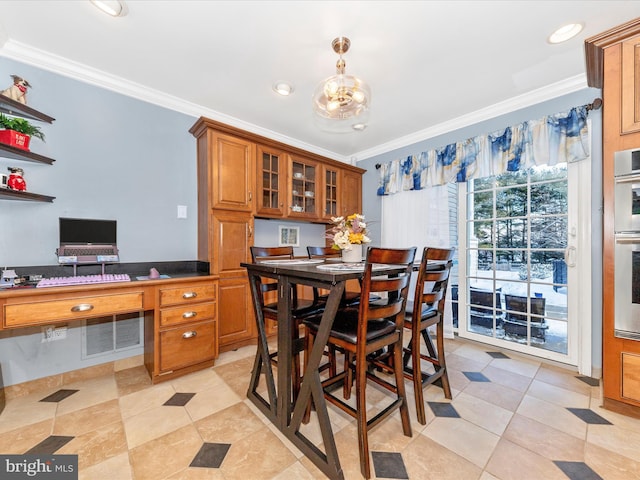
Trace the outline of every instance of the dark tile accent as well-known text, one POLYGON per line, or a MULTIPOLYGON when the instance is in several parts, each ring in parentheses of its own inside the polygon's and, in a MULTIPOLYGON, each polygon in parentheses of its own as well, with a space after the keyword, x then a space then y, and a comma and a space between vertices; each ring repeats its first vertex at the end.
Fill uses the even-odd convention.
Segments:
POLYGON ((401 454, 396 452, 379 452, 371 451, 375 473, 377 478, 409 479, 409 477, 401 454))
POLYGON ((42 402, 59 402, 74 394, 80 390, 66 389, 62 389, 40 400, 42 402))
POLYGON ((203 444, 199 451, 194 458, 189 466, 191 467, 214 468, 219 468, 223 461, 231 445, 232 444, 210 443, 203 443, 203 444))
POLYGON ((52 454, 54 453, 63 446, 75 438, 76 437, 70 436, 49 436, 44 440, 30 449, 24 454, 52 454))
POLYGON ((589 409, 573 408, 566 408, 568 410, 586 423, 591 424, 595 424, 612 425, 612 423, 607 420, 593 411, 589 409))
POLYGON ((450 403, 442 402, 427 402, 436 417, 460 418, 460 416, 454 407, 450 403))
POLYGON ((509 359, 510 357, 501 352, 485 352, 489 355, 494 358, 499 359, 509 359))
POLYGON ((591 386, 596 387, 600 385, 600 381, 599 379, 585 376, 576 376, 576 378, 591 386))
POLYGON ((604 480, 587 465, 583 462, 558 461, 554 461, 554 465, 555 463, 570 480, 604 480))
POLYGON ((183 406, 187 404, 195 395, 195 393, 175 393, 170 399, 166 401, 163 405, 168 406, 183 406))
POLYGON ((477 382, 490 382, 490 379, 489 379, 481 373, 479 372, 462 372, 470 381, 477 382))

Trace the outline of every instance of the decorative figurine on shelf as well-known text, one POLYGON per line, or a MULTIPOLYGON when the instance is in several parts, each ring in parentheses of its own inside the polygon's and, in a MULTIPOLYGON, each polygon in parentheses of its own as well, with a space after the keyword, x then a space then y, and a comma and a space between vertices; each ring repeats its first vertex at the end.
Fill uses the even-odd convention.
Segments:
POLYGON ((10 172, 9 178, 7 182, 7 187, 10 189, 20 191, 26 191, 26 183, 23 177, 24 172, 21 168, 13 167, 9 167, 8 169, 10 172))
POLYGON ((1 92, 1 94, 21 103, 27 105, 26 98, 27 88, 30 88, 31 86, 28 81, 16 75, 11 75, 13 81, 13 85, 1 92))

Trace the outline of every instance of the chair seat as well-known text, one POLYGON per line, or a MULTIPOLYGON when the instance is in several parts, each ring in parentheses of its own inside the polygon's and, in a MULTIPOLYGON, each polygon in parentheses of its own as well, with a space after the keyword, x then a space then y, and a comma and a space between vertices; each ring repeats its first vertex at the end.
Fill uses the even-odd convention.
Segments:
MULTIPOLYGON (((428 305, 429 304, 423 304, 423 307, 421 311, 421 320, 423 321, 429 318, 436 316, 438 313, 437 309, 437 305, 432 304, 428 305)), ((405 314, 405 321, 410 323, 413 319, 413 306, 414 306, 412 301, 407 301, 406 309, 405 314)))
MULTIPOLYGON (((358 308, 347 308, 337 312, 331 332, 331 336, 355 345, 357 341, 358 313, 358 308)), ((395 323, 389 320, 382 319, 378 320, 372 320, 368 322, 366 341, 368 342, 377 338, 393 333, 396 329, 395 323)), ((321 318, 321 314, 303 319, 303 323, 315 332, 317 332, 321 318)))

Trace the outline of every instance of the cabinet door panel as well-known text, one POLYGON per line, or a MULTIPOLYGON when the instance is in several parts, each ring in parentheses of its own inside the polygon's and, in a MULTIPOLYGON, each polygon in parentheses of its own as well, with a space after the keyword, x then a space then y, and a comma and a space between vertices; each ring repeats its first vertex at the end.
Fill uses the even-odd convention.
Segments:
POLYGON ((341 201, 340 194, 342 181, 342 173, 340 169, 330 166, 325 166, 322 170, 322 182, 321 186, 323 197, 322 195, 321 217, 328 220, 332 217, 336 217, 341 215, 341 201))
POLYGON ((621 133, 630 133, 640 131, 640 36, 636 36, 622 43, 622 100, 621 104, 622 110, 622 116, 621 133))
POLYGON ((288 170, 290 183, 289 196, 289 207, 288 216, 293 218, 316 219, 320 217, 319 212, 319 203, 321 195, 318 190, 318 186, 322 183, 319 180, 321 172, 318 163, 298 156, 290 156, 289 168, 288 170))
POLYGON ((344 170, 342 175, 341 194, 341 215, 348 215, 362 212, 362 175, 358 173, 344 170))
POLYGON ((246 274, 245 269, 240 266, 240 262, 246 262, 250 257, 249 247, 252 241, 253 219, 251 215, 243 215, 231 212, 215 211, 212 215, 212 223, 213 250, 210 262, 214 274, 218 274, 221 278, 230 277, 237 277, 246 274))
POLYGON ((258 145, 257 147, 256 168, 256 197, 254 201, 256 206, 256 214, 264 216, 275 217, 282 217, 285 213, 286 191, 286 155, 281 151, 258 145))
POLYGON ((211 150, 213 154, 211 171, 212 175, 210 183, 213 189, 212 202, 212 208, 251 212, 252 210, 253 173, 253 163, 255 148, 254 144, 248 141, 228 135, 215 134, 213 140, 215 147, 211 150))
POLYGON ((219 287, 218 317, 219 321, 219 337, 220 347, 250 339, 254 336, 255 329, 253 312, 251 304, 251 296, 248 279, 245 277, 220 280, 219 287))

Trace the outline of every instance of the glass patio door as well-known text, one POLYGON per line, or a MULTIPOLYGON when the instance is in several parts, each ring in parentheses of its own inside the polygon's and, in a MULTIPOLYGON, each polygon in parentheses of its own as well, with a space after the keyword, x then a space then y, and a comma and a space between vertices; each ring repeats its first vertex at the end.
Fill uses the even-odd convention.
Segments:
POLYGON ((589 188, 578 188, 586 166, 565 163, 554 166, 536 166, 526 171, 510 172, 494 177, 470 180, 459 196, 459 244, 461 248, 459 259, 458 331, 461 336, 578 366, 580 356, 577 294, 580 275, 590 275, 589 263, 577 255, 580 250, 590 251, 590 246, 581 244, 580 203, 590 204, 589 188))

